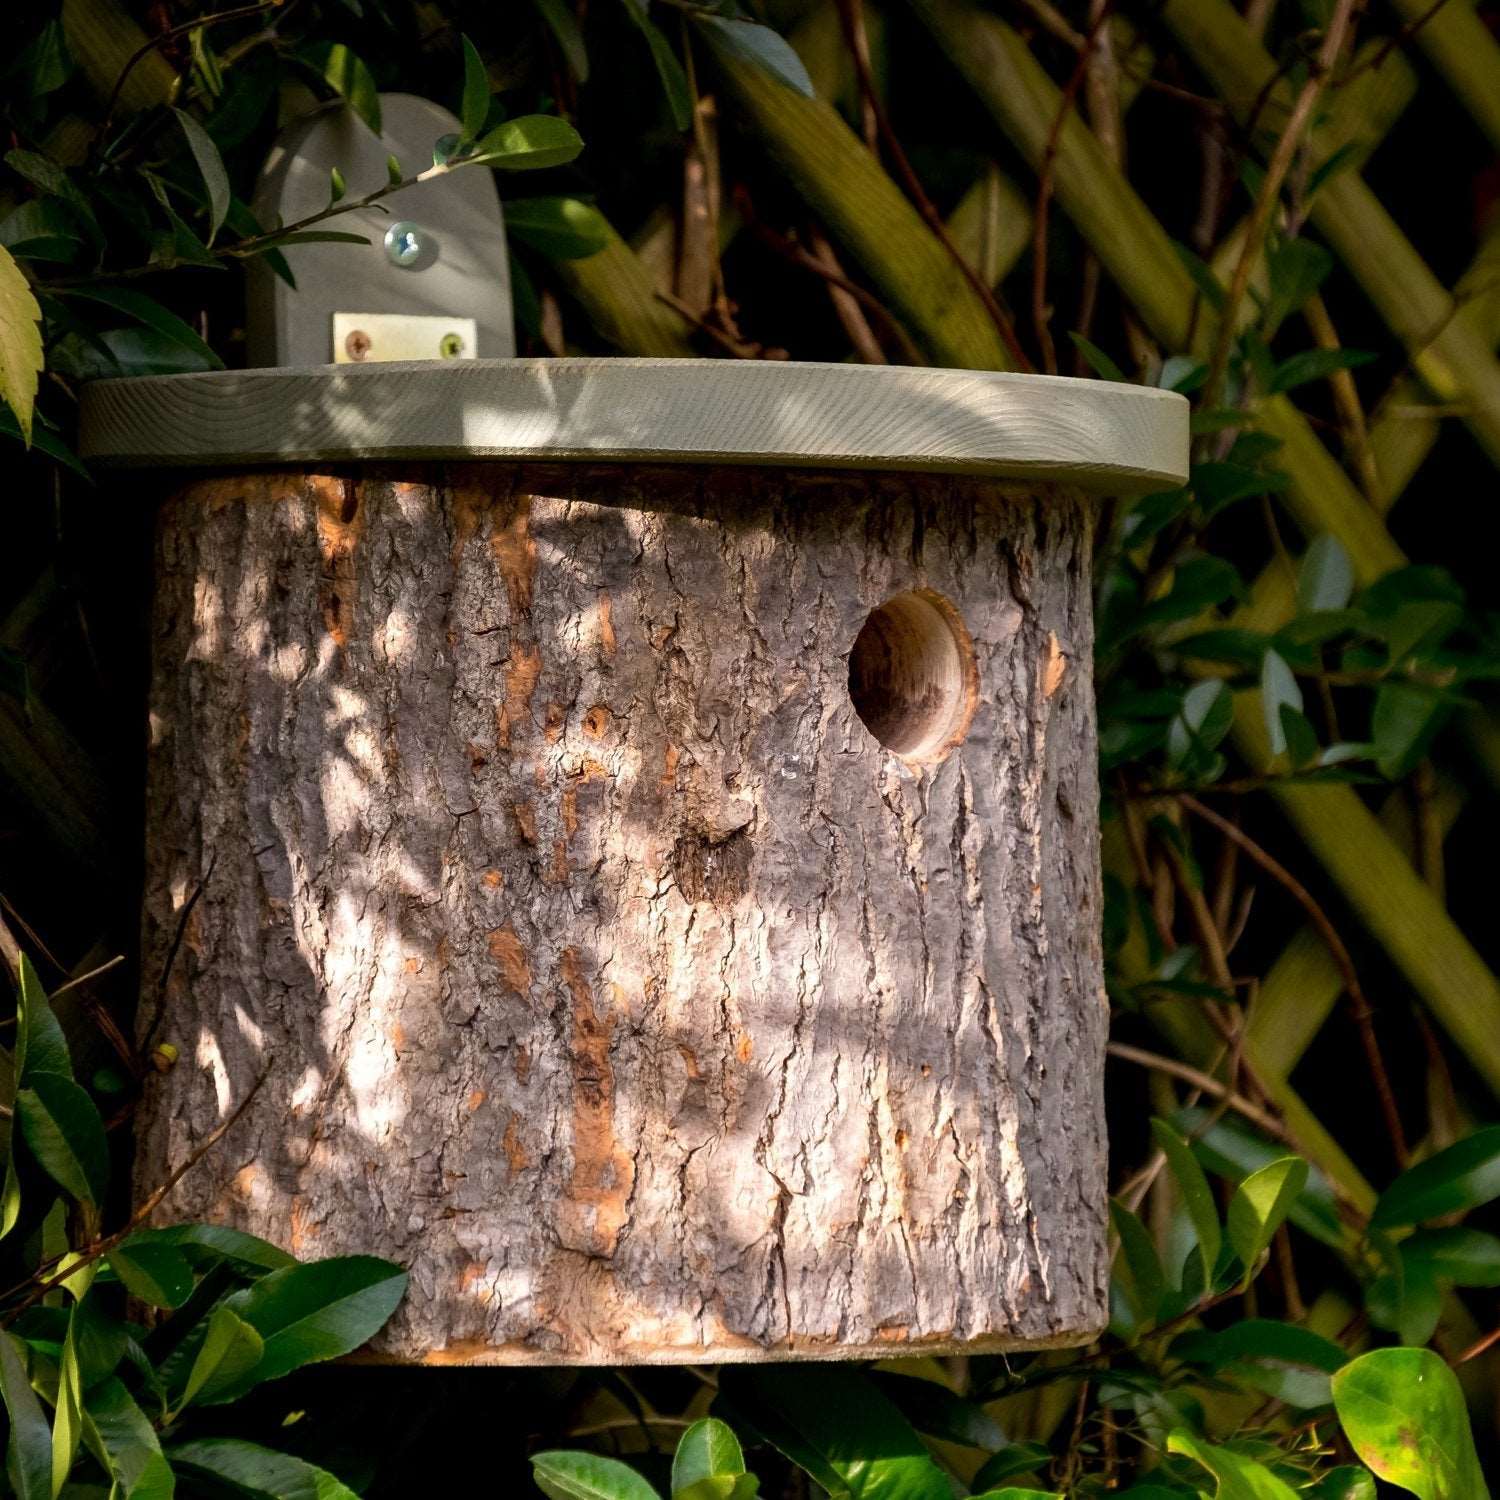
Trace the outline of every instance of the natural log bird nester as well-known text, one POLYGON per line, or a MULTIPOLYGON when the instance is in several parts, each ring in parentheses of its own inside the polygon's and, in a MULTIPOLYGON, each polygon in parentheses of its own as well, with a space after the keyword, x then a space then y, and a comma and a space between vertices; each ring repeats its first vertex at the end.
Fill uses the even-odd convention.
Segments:
POLYGON ((671 361, 519 360, 254 371, 102 382, 85 394, 84 446, 94 462, 201 471, 159 479, 142 1026, 179 1046, 181 1062, 152 1085, 140 1111, 140 1184, 151 1187, 268 1075, 243 1119, 173 1190, 162 1213, 239 1225, 306 1255, 379 1252, 411 1267, 410 1296, 371 1353, 392 1361, 528 1363, 745 1360, 1016 1348, 1087 1342, 1106 1319, 1102 997, 1090 586, 1091 497, 1182 482, 1187 409, 1179 397, 1116 384, 935 370, 671 361), (181 930, 159 1014, 155 982, 181 930))

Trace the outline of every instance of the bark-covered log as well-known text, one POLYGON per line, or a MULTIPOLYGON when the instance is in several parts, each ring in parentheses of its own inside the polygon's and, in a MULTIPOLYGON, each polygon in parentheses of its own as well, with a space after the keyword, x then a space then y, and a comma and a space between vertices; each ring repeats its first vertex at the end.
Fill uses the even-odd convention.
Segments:
POLYGON ((138 1185, 153 1187, 267 1074, 245 1117, 171 1192, 160 1215, 213 1218, 261 1233, 304 1255, 379 1252, 411 1267, 411 1293, 373 1352, 394 1361, 553 1363, 824 1357, 1084 1343, 1104 1322, 1106 1273, 1097 809, 1089 601, 1090 502, 1072 490, 971 478, 746 469, 495 463, 237 474, 192 480, 161 507, 157 554, 143 1024, 181 1048, 181 1062, 152 1085, 141 1109, 138 1185), (158 1018, 155 979, 182 929, 158 1018))

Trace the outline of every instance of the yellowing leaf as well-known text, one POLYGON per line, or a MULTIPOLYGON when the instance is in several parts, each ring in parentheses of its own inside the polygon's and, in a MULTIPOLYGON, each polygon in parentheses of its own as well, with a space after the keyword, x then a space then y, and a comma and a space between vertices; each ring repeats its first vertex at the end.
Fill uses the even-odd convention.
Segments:
POLYGON ((43 366, 43 349, 39 326, 41 312, 27 280, 5 248, 0 245, 0 396, 13 412, 25 443, 30 444, 33 411, 39 374, 43 366))

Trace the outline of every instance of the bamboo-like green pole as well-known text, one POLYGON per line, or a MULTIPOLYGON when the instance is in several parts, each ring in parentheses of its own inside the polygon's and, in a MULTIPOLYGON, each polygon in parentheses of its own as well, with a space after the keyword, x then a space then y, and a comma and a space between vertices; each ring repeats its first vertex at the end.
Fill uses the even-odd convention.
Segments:
MULTIPOLYGON (((110 0, 64 0, 61 16, 68 47, 91 91, 102 100, 109 99, 126 65, 148 41, 147 35, 121 7, 110 0)), ((160 51, 151 49, 136 62, 120 88, 119 107, 124 115, 166 103, 176 88, 177 73, 160 51)))
POLYGON ((834 238, 860 268, 933 361, 962 368, 1005 369, 1012 363, 984 303, 919 213, 833 107, 820 99, 809 99, 772 76, 766 69, 713 42, 714 32, 706 28, 718 75, 733 106, 732 120, 751 133, 779 165, 834 238))
MULTIPOLYGON (((1185 322, 1195 294, 1166 234, 1074 113, 1057 129, 1062 94, 1011 27, 966 0, 909 0, 1002 128, 1037 168, 1056 129, 1053 179, 1059 201, 1151 329, 1168 347, 1203 352, 1209 345, 1210 331, 1202 324, 1190 333, 1185 322)), ((1301 783, 1272 789, 1279 805, 1431 1011, 1473 1058, 1491 1085, 1500 1091, 1500 1036, 1475 1019, 1500 1000, 1500 984, 1351 787, 1301 783)), ((1371 508, 1290 402, 1278 396, 1257 407, 1259 425, 1284 441, 1277 460, 1292 479, 1287 505, 1306 532, 1330 531, 1342 540, 1362 581, 1369 581, 1405 560, 1376 511, 1371 508)), ((1250 765, 1263 768, 1269 762, 1258 694, 1240 694, 1236 702, 1235 740, 1250 765)), ((1279 621, 1289 612, 1290 592, 1270 581, 1254 595, 1255 605, 1279 621)))
POLYGON ((554 267, 560 280, 602 336, 623 353, 632 355, 664 357, 689 357, 697 353, 689 335, 690 323, 658 296, 650 271, 611 227, 607 245, 593 255, 580 259, 558 261, 554 267))
POLYGON ((1471 0, 1450 0, 1436 8, 1430 0, 1390 0, 1403 23, 1415 28, 1415 39, 1495 149, 1500 150, 1500 44, 1481 18, 1471 0))
MULTIPOLYGON (((1433 394, 1458 406, 1464 421, 1500 465, 1500 362, 1467 322, 1456 319, 1454 298, 1433 275, 1384 206, 1356 171, 1344 171, 1331 178, 1311 200, 1310 217, 1333 251, 1351 272, 1394 335, 1405 345, 1420 378, 1433 394)), ((1276 124, 1263 125, 1267 112, 1256 102, 1269 99, 1281 109, 1290 109, 1291 94, 1276 65, 1242 17, 1224 0, 1164 0, 1160 15, 1241 122, 1257 124, 1253 137, 1263 150, 1276 141, 1276 124)))

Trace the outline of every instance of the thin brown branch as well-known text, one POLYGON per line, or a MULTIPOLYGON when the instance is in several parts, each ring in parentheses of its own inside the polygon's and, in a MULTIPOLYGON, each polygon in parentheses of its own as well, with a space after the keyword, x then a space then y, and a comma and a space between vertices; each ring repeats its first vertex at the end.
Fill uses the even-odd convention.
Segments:
POLYGON ((839 13, 862 93, 874 115, 886 152, 922 217, 986 309, 1016 368, 1021 371, 1031 371, 1034 366, 1019 343, 1012 320, 994 291, 958 248, 949 233, 942 215, 928 195, 891 125, 886 111, 875 88, 866 58, 861 56, 854 30, 853 0, 838 0, 839 13))
POLYGON ((1228 1107, 1249 1120, 1277 1140, 1291 1145, 1290 1137, 1279 1120, 1208 1073, 1176 1059, 1125 1043, 1110 1042, 1106 1049, 1109 1055, 1172 1076, 1224 1101, 1228 1107))
POLYGON ((1409 1155, 1405 1133, 1373 1024, 1373 1013, 1361 984, 1350 953, 1320 903, 1290 871, 1242 829, 1188 793, 1180 799, 1180 804, 1239 844, 1242 850, 1275 880, 1300 904, 1325 944, 1343 980, 1399 1168, 1405 1169, 1409 1155))
POLYGON ((1220 316, 1201 403, 1207 408, 1217 405, 1236 336, 1239 310, 1247 296, 1253 271, 1260 258, 1280 200, 1281 191, 1315 115, 1316 108, 1350 31, 1355 0, 1338 0, 1316 57, 1310 62, 1308 76, 1270 158, 1220 316))

